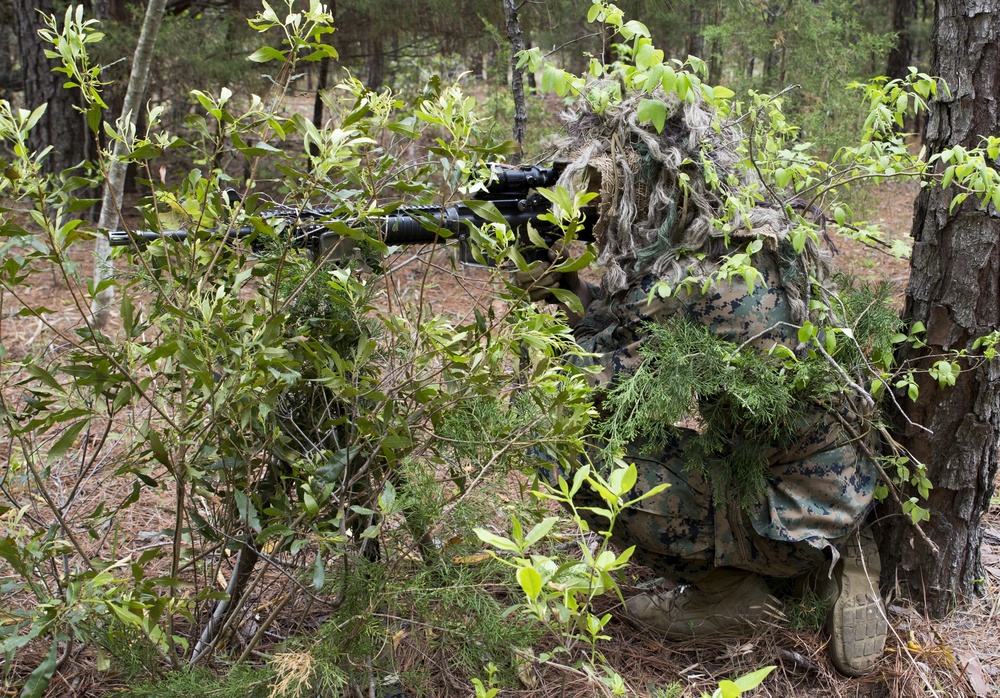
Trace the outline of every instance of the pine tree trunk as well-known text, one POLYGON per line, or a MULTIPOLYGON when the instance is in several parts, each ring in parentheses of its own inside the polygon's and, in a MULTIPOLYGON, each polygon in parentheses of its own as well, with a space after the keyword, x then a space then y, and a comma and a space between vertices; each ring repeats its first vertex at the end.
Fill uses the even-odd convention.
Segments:
MULTIPOLYGON (((136 47, 132 68, 121 114, 129 116, 131 123, 135 124, 142 105, 156 38, 164 13, 166 0, 150 0, 136 47)), ((102 205, 98 228, 105 231, 119 228, 120 213, 128 163, 120 159, 125 153, 125 148, 120 141, 116 141, 106 176, 102 205)), ((113 271, 110 261, 110 248, 108 239, 100 234, 95 241, 95 261, 93 275, 93 282, 95 289, 102 280, 109 277, 113 271)), ((110 305, 114 298, 114 288, 109 286, 98 293, 92 305, 94 327, 102 330, 110 314, 110 305)))
POLYGON ((37 34, 43 26, 40 13, 52 14, 54 10, 50 0, 13 0, 15 30, 19 45, 25 104, 30 110, 47 103, 46 111, 31 133, 29 139, 29 147, 36 152, 51 145, 54 149, 44 161, 47 172, 56 173, 80 163, 87 158, 90 137, 84 116, 74 109, 78 98, 77 91, 62 88, 67 76, 50 70, 58 63, 44 56, 45 45, 37 34))
POLYGON ((897 34, 897 42, 888 55, 886 73, 890 78, 899 79, 904 78, 908 73, 908 67, 912 64, 913 44, 911 32, 911 26, 917 17, 917 0, 893 0, 893 18, 892 31, 897 34))
MULTIPOLYGON (((988 509, 998 465, 1000 434, 1000 360, 975 367, 964 361, 956 387, 942 389, 925 373, 919 375, 920 400, 906 405, 909 419, 933 430, 932 436, 900 420, 895 437, 926 465, 933 487, 928 505, 931 517, 924 529, 941 550, 935 554, 898 515, 888 520, 883 533, 883 569, 906 585, 904 589, 917 601, 926 600, 926 612, 939 617, 974 591, 975 581, 983 576, 980 554, 982 514, 988 509)), ((904 316, 909 323, 920 321, 926 325, 927 349, 904 349, 902 359, 915 360, 926 370, 934 361, 933 354, 970 347, 972 339, 1000 328, 1000 213, 992 206, 982 210, 972 198, 948 213, 956 188, 945 189, 925 188, 916 201, 912 232, 915 242, 904 316)), ((946 80, 953 94, 932 101, 924 139, 931 154, 957 144, 969 147, 980 145, 980 134, 1000 134, 1000 17, 992 0, 938 0, 935 19, 933 72, 946 80)))
POLYGON ((384 82, 385 78, 385 66, 383 42, 382 37, 371 37, 367 42, 367 64, 366 87, 371 90, 376 90, 380 88, 384 82))
POLYGON ((705 55, 705 41, 703 32, 704 26, 704 20, 700 2, 692 2, 689 7, 689 17, 686 38, 686 51, 688 55, 692 55, 703 59, 707 58, 705 55))

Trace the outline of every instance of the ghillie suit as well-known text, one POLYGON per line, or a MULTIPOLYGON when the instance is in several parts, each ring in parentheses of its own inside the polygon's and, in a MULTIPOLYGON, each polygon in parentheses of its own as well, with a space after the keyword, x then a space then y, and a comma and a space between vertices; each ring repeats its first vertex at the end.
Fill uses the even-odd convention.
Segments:
POLYGON ((591 177, 590 188, 600 191, 598 218, 594 232, 600 252, 597 262, 605 269, 601 288, 608 296, 628 288, 647 276, 680 280, 689 272, 702 275, 682 257, 700 254, 717 257, 733 239, 759 238, 774 251, 781 250, 781 278, 791 306, 793 321, 800 324, 807 319, 810 293, 809 276, 821 284, 829 269, 816 244, 809 239, 802 253, 795 254, 788 239, 792 224, 777 204, 754 206, 745 211, 734 211, 728 240, 718 220, 725 214, 725 192, 763 195, 764 188, 755 172, 747 167, 735 148, 745 137, 738 125, 724 121, 717 130, 715 111, 700 100, 682 103, 674 92, 668 95, 659 90, 650 95, 632 94, 598 114, 569 115, 568 135, 554 142, 555 159, 567 162, 558 184, 572 190, 591 177), (662 133, 656 133, 650 125, 638 122, 638 103, 645 98, 660 99, 669 111, 662 133), (715 187, 708 185, 706 171, 714 173, 715 187))
MULTIPOLYGON (((560 183, 571 190, 586 186, 601 193, 595 235, 604 272, 600 287, 589 287, 592 300, 574 331, 580 346, 593 353, 595 400, 603 417, 599 433, 612 452, 622 449, 637 469, 636 497, 665 482, 671 487, 622 512, 613 534, 622 546, 636 545, 636 557, 674 580, 694 583, 691 591, 632 598, 626 606, 632 618, 672 635, 704 634, 758 621, 770 600, 760 575, 793 577, 822 567, 855 596, 836 606, 840 621, 834 660, 845 673, 862 673, 880 656, 885 630, 874 586, 851 571, 860 569, 854 552, 838 562, 841 550, 861 550, 847 545, 870 508, 877 479, 874 465, 857 451, 844 426, 859 420, 828 356, 799 340, 798 331, 809 318, 811 290, 821 288, 828 266, 811 240, 798 255, 791 244, 792 225, 782 208, 758 202, 728 211, 729 192, 745 203, 757 200, 765 188, 735 150, 744 135, 734 123, 716 128, 714 111, 699 101, 687 104, 662 93, 651 95, 668 104, 668 117, 661 133, 638 121, 637 106, 646 95, 631 95, 602 113, 577 116, 556 157, 567 162, 560 183), (751 252, 752 284, 744 276, 723 273, 727 255, 751 252), (676 427, 679 420, 692 416, 701 423, 698 430, 676 427)), ((600 507, 584 495, 580 504, 600 507)))

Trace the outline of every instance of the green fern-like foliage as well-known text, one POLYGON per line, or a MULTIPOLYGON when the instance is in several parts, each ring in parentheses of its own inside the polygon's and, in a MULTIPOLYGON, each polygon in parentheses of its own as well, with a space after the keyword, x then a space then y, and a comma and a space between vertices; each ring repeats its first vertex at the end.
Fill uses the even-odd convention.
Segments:
MULTIPOLYGON (((748 507, 766 485, 772 454, 790 448, 810 426, 808 418, 818 409, 836 409, 850 389, 847 377, 856 385, 868 385, 873 372, 891 368, 894 343, 898 341, 900 321, 892 303, 893 288, 888 284, 856 284, 849 279, 841 279, 843 289, 831 304, 842 328, 831 358, 811 346, 803 348, 796 357, 784 348, 769 354, 721 338, 706 327, 681 317, 647 326, 648 338, 640 350, 643 360, 634 373, 615 382, 603 398, 602 410, 606 417, 600 429, 605 458, 637 444, 644 456, 661 452, 680 444, 687 466, 705 471, 715 484, 717 497, 726 491, 748 507), (697 426, 695 430, 679 428, 680 423, 697 426)), ((877 409, 857 418, 870 424, 878 419, 877 409)))
POLYGON ((645 454, 662 451, 679 438, 688 466, 708 471, 720 495, 727 487, 745 505, 751 503, 766 484, 769 451, 789 446, 804 424, 802 415, 811 413, 816 403, 828 401, 839 388, 822 359, 782 359, 724 340, 706 327, 685 319, 674 319, 662 325, 648 325, 649 339, 642 347, 643 362, 632 375, 613 386, 607 393, 603 406, 610 415, 602 427, 609 454, 637 441, 645 454), (685 420, 697 423, 697 433, 683 432, 677 425, 685 420))
POLYGON ((853 341, 839 343, 834 356, 848 373, 863 380, 871 365, 883 370, 889 370, 894 362, 895 343, 902 340, 900 333, 904 325, 892 303, 896 288, 887 281, 872 283, 859 282, 848 276, 838 276, 837 283, 843 289, 839 295, 842 306, 841 312, 853 333, 853 341))

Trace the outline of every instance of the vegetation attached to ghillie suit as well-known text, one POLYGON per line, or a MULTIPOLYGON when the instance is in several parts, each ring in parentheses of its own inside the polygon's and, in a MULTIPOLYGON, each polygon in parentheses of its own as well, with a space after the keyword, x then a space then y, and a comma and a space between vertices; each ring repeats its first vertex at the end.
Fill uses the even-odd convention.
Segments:
POLYGON ((628 288, 651 286, 650 296, 709 294, 714 283, 745 283, 748 296, 761 282, 757 255, 771 254, 776 260, 792 326, 782 331, 798 338, 795 349, 778 342, 766 347, 754 337, 725 337, 696 322, 681 317, 646 325, 640 363, 632 372, 617 376, 601 398, 602 421, 598 428, 604 462, 610 462, 631 443, 641 443, 643 454, 661 452, 671 444, 682 443, 687 466, 708 472, 715 483, 717 496, 731 491, 745 507, 754 502, 767 485, 770 458, 793 447, 813 427, 806 416, 821 410, 850 415, 857 435, 869 435, 879 416, 855 389, 870 382, 873 370, 889 370, 899 325, 888 287, 854 287, 845 278, 841 292, 828 276, 828 259, 811 236, 794 236, 797 223, 789 211, 764 201, 767 191, 749 159, 745 137, 736 121, 699 98, 685 101, 656 90, 650 96, 667 106, 661 127, 640 120, 647 94, 630 92, 612 106, 587 111, 573 120, 556 156, 569 160, 560 182, 567 187, 600 189, 599 219, 595 229, 605 273, 601 283, 605 297, 589 310, 599 313, 628 288), (681 422, 698 428, 681 430, 681 422))

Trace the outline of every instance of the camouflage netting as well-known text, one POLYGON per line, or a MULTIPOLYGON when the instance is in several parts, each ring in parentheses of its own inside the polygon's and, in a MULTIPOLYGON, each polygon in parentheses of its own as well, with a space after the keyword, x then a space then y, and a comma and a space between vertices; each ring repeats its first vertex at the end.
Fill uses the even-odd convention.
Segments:
POLYGON ((697 277, 706 270, 695 264, 692 255, 702 253, 710 257, 737 239, 758 238, 782 257, 782 281, 792 307, 792 318, 800 323, 807 319, 810 293, 808 278, 821 282, 826 274, 826 263, 811 240, 801 254, 795 254, 788 239, 792 224, 779 206, 757 205, 733 219, 728 241, 717 221, 722 215, 727 191, 750 193, 761 199, 764 189, 754 170, 745 166, 735 147, 745 138, 740 127, 724 120, 718 128, 714 109, 699 99, 692 104, 658 90, 652 94, 632 93, 600 114, 589 110, 569 117, 568 135, 555 142, 555 160, 567 162, 558 184, 572 191, 588 186, 600 194, 595 235, 599 251, 598 263, 606 270, 601 284, 609 296, 630 287, 646 276, 678 280, 693 272, 697 277), (637 112, 642 99, 658 99, 667 105, 667 119, 661 134, 649 123, 639 123, 637 112), (714 189, 705 182, 706 161, 714 170, 720 183, 714 189))

